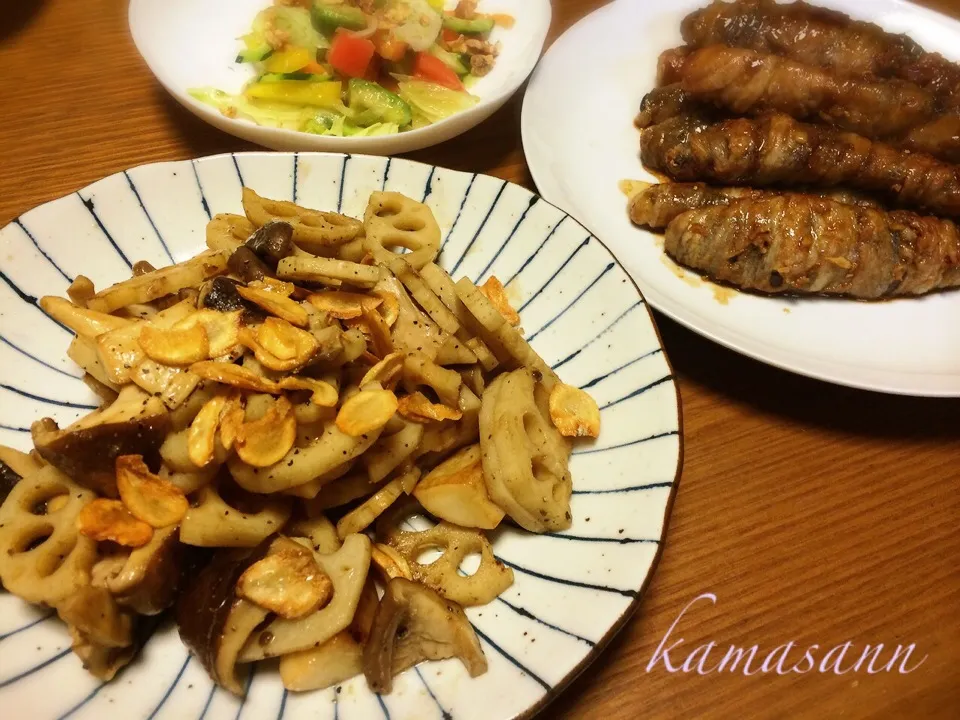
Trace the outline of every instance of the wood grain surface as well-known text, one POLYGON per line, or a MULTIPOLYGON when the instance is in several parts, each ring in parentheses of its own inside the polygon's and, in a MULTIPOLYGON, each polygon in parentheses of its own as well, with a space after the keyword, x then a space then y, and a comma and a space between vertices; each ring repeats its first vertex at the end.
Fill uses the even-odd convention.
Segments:
MULTIPOLYGON (((960 718, 960 451, 960 400, 927 400, 885 396, 835 387, 784 373, 729 352, 658 316, 663 338, 681 386, 685 432, 685 466, 661 563, 637 615, 599 660, 543 713, 556 718, 933 718, 960 718), (910 664, 927 657, 913 673, 795 673, 669 672, 661 662, 647 671, 652 655, 682 609, 704 592, 716 595, 716 605, 701 599, 678 624, 669 641, 685 640, 671 656, 674 666, 698 645, 716 642, 711 668, 730 645, 760 647, 762 655, 791 640, 801 649, 790 656, 793 665, 808 646, 831 647, 850 641, 855 658, 866 644, 916 645, 910 664)), ((107 175, 139 164, 253 148, 200 122, 169 99, 141 61, 128 35, 124 0, 25 0, 5 3, 0 16, 0 223, 107 175)), ((486 172, 533 188, 520 144, 518 97, 487 122, 457 139, 412 155, 419 160, 464 170, 486 172)), ((601 0, 556 0, 552 39, 599 4, 601 0)), ((932 6, 960 17, 960 0, 929 1, 932 6)))

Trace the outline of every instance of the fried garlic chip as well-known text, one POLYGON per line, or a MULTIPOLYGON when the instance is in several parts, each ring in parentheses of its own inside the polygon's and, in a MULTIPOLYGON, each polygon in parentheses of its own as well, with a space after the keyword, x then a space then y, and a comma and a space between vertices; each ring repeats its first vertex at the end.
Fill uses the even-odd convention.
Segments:
POLYGON ((294 620, 310 614, 329 603, 333 594, 333 584, 329 576, 319 567, 310 550, 291 540, 281 538, 273 544, 269 555, 250 566, 241 576, 237 585, 237 595, 285 619, 294 620))
POLYGON ((209 350, 208 357, 212 359, 224 356, 236 351, 241 324, 242 310, 237 310, 229 312, 222 312, 208 308, 205 308, 192 313, 174 325, 173 330, 182 331, 198 326, 202 327, 205 331, 208 342, 209 350))
POLYGON ((25 476, 16 484, 0 507, 0 579, 7 590, 29 602, 53 606, 89 582, 90 572, 97 559, 97 547, 94 541, 80 534, 77 527, 77 518, 83 507, 96 497, 94 493, 80 486, 52 466, 48 465, 25 476))
POLYGON ((511 326, 518 326, 520 323, 520 317, 516 310, 512 307, 506 294, 505 288, 499 279, 495 276, 491 276, 478 288, 504 317, 511 326))
POLYGON ((302 376, 294 376, 281 379, 277 385, 282 389, 297 391, 311 391, 310 401, 313 405, 325 408, 335 407, 339 398, 336 388, 326 381, 302 376))
POLYGON ((220 424, 222 415, 227 405, 227 397, 218 394, 205 403, 190 425, 187 438, 187 448, 189 460, 198 468, 207 467, 213 460, 215 455, 217 430, 220 424))
POLYGON ((405 355, 401 352, 394 352, 386 355, 373 366, 363 377, 360 382, 360 386, 363 387, 374 382, 379 383, 382 387, 390 389, 394 386, 399 378, 404 366, 405 355))
POLYGON ((177 486, 151 473, 140 455, 119 456, 116 461, 117 485, 121 500, 128 510, 137 518, 154 528, 158 529, 179 523, 187 512, 189 504, 185 495, 177 486))
POLYGON ((349 319, 361 317, 364 306, 377 307, 383 303, 383 297, 340 291, 321 291, 309 295, 306 300, 318 309, 337 319, 349 319))
POLYGON ((261 376, 247 368, 230 363, 210 361, 201 361, 190 366, 191 372, 203 379, 209 380, 247 391, 275 394, 282 392, 275 383, 261 376))
POLYGON ((253 351, 256 359, 263 367, 278 372, 291 372, 296 371, 310 363, 320 349, 319 342, 313 334, 295 327, 287 321, 268 317, 256 330, 248 327, 241 329, 239 336, 240 342, 253 351))
POLYGON ((210 346, 205 327, 200 323, 181 329, 161 329, 146 323, 139 334, 139 344, 148 358, 162 364, 177 367, 185 366, 207 359, 210 354, 210 346))
POLYGON ((147 523, 134 516, 121 501, 99 498, 84 506, 77 517, 77 526, 81 534, 98 542, 110 541, 122 546, 135 548, 145 546, 153 537, 153 528, 147 523))
POLYGON ((398 403, 398 412, 405 417, 420 423, 449 420, 459 420, 462 416, 462 412, 458 409, 451 408, 445 405, 432 403, 422 392, 417 392, 401 397, 398 403))
POLYGON ((281 460, 292 448, 296 439, 297 425, 292 404, 282 395, 272 405, 262 418, 242 424, 237 431, 234 446, 240 459, 252 467, 263 468, 273 465, 281 460))
POLYGON ((420 532, 401 531, 394 534, 388 543, 407 561, 414 579, 434 589, 444 597, 465 607, 488 604, 513 584, 513 571, 501 563, 494 555, 490 543, 482 533, 443 522, 428 530, 420 532), (466 576, 459 574, 459 569, 465 558, 472 553, 479 553, 481 558, 479 567, 475 573, 466 576), (428 564, 422 564, 417 560, 425 550, 442 550, 440 557, 428 564))
POLYGON ((351 397, 342 405, 336 419, 336 426, 344 433, 353 437, 360 437, 382 428, 396 413, 398 406, 398 402, 394 393, 388 390, 374 388, 362 390, 351 397))
POLYGON ((220 414, 219 426, 220 438, 221 443, 228 452, 233 448, 239 428, 245 421, 245 398, 240 392, 233 392, 229 397, 220 414))
POLYGON ((600 430, 600 412, 597 404, 593 397, 586 392, 578 388, 561 382, 554 386, 550 393, 549 400, 549 411, 552 422, 562 435, 569 437, 598 437, 600 430))

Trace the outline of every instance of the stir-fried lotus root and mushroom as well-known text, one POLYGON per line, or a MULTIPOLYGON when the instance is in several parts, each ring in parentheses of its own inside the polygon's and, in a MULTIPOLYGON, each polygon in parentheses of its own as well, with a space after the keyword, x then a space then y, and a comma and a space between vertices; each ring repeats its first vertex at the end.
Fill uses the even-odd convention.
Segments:
POLYGON ((182 638, 220 686, 242 695, 242 665, 277 657, 283 684, 290 690, 321 689, 362 674, 375 692, 389 692, 394 676, 422 661, 458 657, 472 677, 486 671, 486 658, 463 608, 489 603, 513 583, 513 572, 498 560, 484 532, 510 521, 533 533, 569 527, 572 480, 568 465, 573 438, 599 434, 599 411, 591 396, 562 382, 525 340, 503 286, 494 276, 478 287, 465 278, 455 281, 436 264, 442 234, 429 207, 395 192, 373 192, 362 220, 267 199, 243 189, 244 215, 217 215, 207 224, 207 251, 161 270, 138 262, 132 278, 99 291, 83 276, 68 288, 69 298, 44 297, 43 310, 77 334, 68 351, 102 401, 101 407, 64 428, 49 417, 33 423, 31 453, 0 447, 0 579, 8 592, 54 609, 68 626, 76 651, 89 671, 105 681, 131 660, 153 617, 173 608, 182 638), (480 555, 479 568, 469 576, 459 572, 466 555, 480 555), (433 563, 420 562, 427 550, 440 555, 433 563))

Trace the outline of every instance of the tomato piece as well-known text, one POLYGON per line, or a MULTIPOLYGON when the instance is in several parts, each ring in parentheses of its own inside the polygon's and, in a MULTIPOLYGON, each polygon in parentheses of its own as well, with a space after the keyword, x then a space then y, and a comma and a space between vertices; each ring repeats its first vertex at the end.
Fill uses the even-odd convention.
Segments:
POLYGON ((444 43, 448 44, 455 43, 463 37, 460 33, 454 31, 447 28, 443 28, 441 32, 441 37, 444 43))
POLYGON ((384 59, 393 62, 400 62, 404 57, 408 48, 407 44, 395 38, 390 31, 382 30, 378 30, 373 37, 373 41, 375 45, 377 54, 384 59))
POLYGON ((418 52, 414 64, 414 77, 434 83, 453 90, 463 91, 464 87, 458 75, 438 58, 428 53, 418 52))
POLYGON ((336 71, 347 77, 363 77, 367 72, 375 51, 374 43, 366 38, 361 38, 339 29, 334 38, 327 56, 328 61, 336 71))

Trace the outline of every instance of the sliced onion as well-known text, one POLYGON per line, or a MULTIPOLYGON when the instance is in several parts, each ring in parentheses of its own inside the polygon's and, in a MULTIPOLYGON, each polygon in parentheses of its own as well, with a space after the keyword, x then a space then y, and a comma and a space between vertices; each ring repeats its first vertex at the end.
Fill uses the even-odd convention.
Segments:
POLYGON ((372 36, 377 30, 379 25, 379 21, 374 15, 369 18, 370 21, 366 28, 362 30, 352 32, 351 34, 356 37, 365 38, 372 36))

